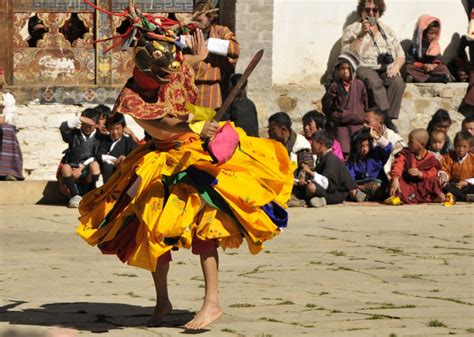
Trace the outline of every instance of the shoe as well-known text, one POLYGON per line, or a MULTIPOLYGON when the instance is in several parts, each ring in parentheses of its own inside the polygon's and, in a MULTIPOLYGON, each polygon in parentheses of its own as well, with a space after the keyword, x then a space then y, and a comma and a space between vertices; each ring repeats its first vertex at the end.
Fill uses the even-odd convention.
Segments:
POLYGON ((367 200, 367 194, 361 191, 357 191, 354 197, 354 201, 359 202, 363 202, 367 200))
POLYGON ((16 181, 18 180, 15 176, 11 175, 7 175, 6 177, 5 175, 5 181, 16 181))
POLYGON ((466 197, 466 202, 472 203, 473 201, 474 203, 474 194, 467 194, 466 197))
POLYGON ((405 81, 407 83, 413 83, 414 81, 414 79, 412 75, 407 75, 405 81))
POLYGON ((327 202, 325 198, 323 197, 312 197, 309 202, 310 206, 317 208, 323 207, 327 205, 327 202))
POLYGON ((68 207, 71 208, 78 208, 81 200, 82 200, 82 197, 78 195, 77 195, 73 197, 69 200, 68 207))
POLYGON ((291 195, 291 197, 287 204, 288 207, 305 207, 306 205, 306 201, 303 199, 299 199, 293 195, 291 195))

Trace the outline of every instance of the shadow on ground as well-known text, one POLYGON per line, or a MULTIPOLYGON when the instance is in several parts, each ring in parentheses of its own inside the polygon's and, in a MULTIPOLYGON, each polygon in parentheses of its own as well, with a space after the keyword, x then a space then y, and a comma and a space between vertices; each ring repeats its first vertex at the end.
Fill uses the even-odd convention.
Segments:
MULTIPOLYGON (((0 322, 7 322, 14 325, 49 326, 59 326, 96 333, 104 333, 114 329, 120 329, 134 327, 146 327, 146 322, 153 311, 153 307, 145 307, 134 305, 115 303, 80 302, 70 303, 58 303, 44 304, 38 308, 31 308, 17 311, 11 309, 28 302, 22 301, 11 301, 11 303, 0 308, 0 322)), ((173 310, 170 314, 165 317, 162 327, 172 327, 181 328, 187 322, 193 318, 194 313, 186 310, 173 310)))

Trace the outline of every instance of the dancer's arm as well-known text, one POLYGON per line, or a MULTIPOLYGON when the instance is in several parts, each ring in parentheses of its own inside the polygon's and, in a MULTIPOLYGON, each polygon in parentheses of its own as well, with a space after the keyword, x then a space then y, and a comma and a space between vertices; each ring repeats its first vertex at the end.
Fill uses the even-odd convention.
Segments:
MULTIPOLYGON (((167 139, 172 137, 177 134, 189 132, 193 132, 189 127, 189 123, 180 119, 171 117, 165 117, 158 120, 146 120, 136 119, 137 123, 149 133, 153 138, 160 139, 167 139)), ((218 127, 217 122, 213 121, 206 122, 202 131, 199 135, 203 138, 210 138, 217 131, 218 127)))

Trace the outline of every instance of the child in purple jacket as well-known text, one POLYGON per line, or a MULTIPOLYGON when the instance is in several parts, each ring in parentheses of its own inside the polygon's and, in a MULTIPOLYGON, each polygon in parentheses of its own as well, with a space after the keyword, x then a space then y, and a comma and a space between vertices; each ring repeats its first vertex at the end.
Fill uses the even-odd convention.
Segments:
POLYGON ((383 200, 385 196, 388 182, 387 177, 384 171, 384 166, 390 155, 392 148, 392 144, 384 137, 380 135, 372 128, 363 128, 354 134, 351 143, 351 151, 346 165, 352 178, 356 181, 359 190, 367 194, 369 200, 383 200))

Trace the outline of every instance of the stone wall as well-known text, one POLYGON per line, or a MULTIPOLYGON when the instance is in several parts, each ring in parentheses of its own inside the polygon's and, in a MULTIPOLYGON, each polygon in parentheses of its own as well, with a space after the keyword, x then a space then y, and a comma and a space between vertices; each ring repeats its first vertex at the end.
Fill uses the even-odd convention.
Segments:
MULTIPOLYGON (((19 131, 17 135, 23 152, 25 177, 30 180, 54 180, 57 166, 62 156, 62 151, 68 146, 62 141, 59 131, 59 124, 74 115, 78 115, 86 106, 52 104, 44 105, 32 102, 28 104, 17 106, 17 113, 16 124, 19 131)), ((426 126, 433 113, 439 108, 448 110, 453 120, 453 124, 449 132, 451 137, 459 130, 463 116, 456 111, 466 91, 467 84, 457 83, 448 85, 442 84, 420 85, 411 84, 407 85, 402 104, 402 109, 398 123, 401 135, 406 138, 411 129, 426 126)), ((287 86, 285 87, 275 87, 270 90, 262 90, 254 89, 250 90, 249 95, 256 103, 258 109, 261 135, 266 137, 267 118, 273 113, 279 111, 287 111, 294 120, 294 130, 301 131, 301 117, 307 111, 315 108, 320 110, 320 100, 324 92, 324 86, 306 88, 295 86, 287 86)), ((127 121, 138 136, 143 136, 140 128, 130 120, 127 121)))
MULTIPOLYGON (((426 127, 431 117, 437 109, 441 108, 446 110, 450 113, 453 123, 449 133, 452 138, 460 129, 463 116, 457 110, 467 90, 467 83, 451 83, 449 84, 407 84, 402 102, 400 118, 396 123, 402 136, 407 138, 408 134, 413 128, 426 127)), ((256 104, 259 116, 259 124, 261 131, 261 135, 265 135, 268 117, 274 113, 281 111, 288 112, 292 118, 294 129, 298 131, 302 130, 301 117, 308 111, 314 109, 321 111, 321 100, 325 91, 324 86, 320 85, 305 87, 295 85, 275 86, 270 90, 251 90, 248 95, 256 104)))

